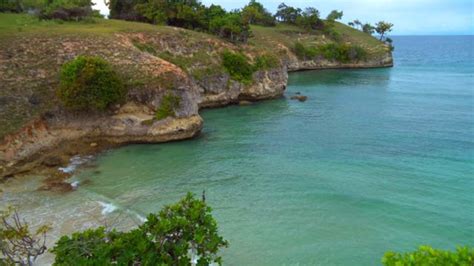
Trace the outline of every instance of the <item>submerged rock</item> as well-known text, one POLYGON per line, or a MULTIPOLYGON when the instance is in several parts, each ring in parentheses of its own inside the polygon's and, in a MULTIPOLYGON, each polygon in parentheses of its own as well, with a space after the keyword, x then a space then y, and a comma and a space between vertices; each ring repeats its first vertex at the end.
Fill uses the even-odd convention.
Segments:
POLYGON ((298 100, 298 101, 302 102, 306 101, 308 97, 303 95, 293 95, 295 96, 291 96, 290 99, 294 100, 298 100))
POLYGON ((242 106, 252 105, 253 103, 249 101, 241 100, 243 101, 239 101, 239 105, 242 106))

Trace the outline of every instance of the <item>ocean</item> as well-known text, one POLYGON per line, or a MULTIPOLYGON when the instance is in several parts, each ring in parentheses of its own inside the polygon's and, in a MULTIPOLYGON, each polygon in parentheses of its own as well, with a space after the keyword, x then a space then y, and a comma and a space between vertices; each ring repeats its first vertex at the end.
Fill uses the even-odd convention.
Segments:
POLYGON ((139 222, 148 212, 156 212, 165 204, 173 203, 190 191, 200 196, 203 191, 217 221, 222 235, 231 245, 221 253, 225 265, 379 265, 385 251, 411 251, 422 245, 430 245, 436 248, 453 249, 458 245, 474 245, 474 36, 394 36, 394 67, 382 69, 328 70, 291 73, 285 98, 262 102, 249 106, 235 106, 201 111, 205 124, 202 135, 192 140, 154 145, 132 145, 105 152, 77 171, 73 178, 79 185, 77 191, 63 195, 31 191, 37 181, 31 180, 6 189, 2 200, 18 206, 38 223, 50 221, 58 228, 55 235, 102 223, 109 217, 122 229, 139 222), (289 100, 296 92, 309 97, 306 102, 289 100))

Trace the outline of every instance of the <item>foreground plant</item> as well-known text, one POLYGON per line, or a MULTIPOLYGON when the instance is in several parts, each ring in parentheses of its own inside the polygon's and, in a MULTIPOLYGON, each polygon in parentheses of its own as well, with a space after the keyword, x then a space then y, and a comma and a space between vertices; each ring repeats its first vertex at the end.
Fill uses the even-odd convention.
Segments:
POLYGON ((45 225, 38 228, 35 232, 31 232, 28 223, 21 219, 17 211, 12 208, 8 208, 7 210, 0 213, 0 249, 2 256, 0 259, 0 265, 32 265, 35 260, 47 250, 46 243, 46 239, 47 233, 50 229, 50 227, 45 225))
POLYGON ((164 207, 158 214, 151 214, 147 217, 147 221, 136 229, 128 232, 108 231, 103 227, 75 233, 71 236, 64 236, 57 242, 52 252, 57 256, 54 265, 109 265, 114 264, 123 265, 208 265, 215 262, 221 265, 221 257, 217 256, 219 249, 229 244, 218 233, 217 223, 211 214, 211 208, 207 206, 204 200, 198 200, 190 193, 185 197, 176 204, 164 207))
POLYGON ((390 251, 385 254, 382 260, 382 263, 387 266, 412 266, 419 265, 434 266, 438 265, 453 266, 470 266, 474 265, 474 248, 470 247, 459 247, 454 251, 437 250, 429 246, 421 246, 419 249, 413 252, 402 253, 398 253, 390 251))

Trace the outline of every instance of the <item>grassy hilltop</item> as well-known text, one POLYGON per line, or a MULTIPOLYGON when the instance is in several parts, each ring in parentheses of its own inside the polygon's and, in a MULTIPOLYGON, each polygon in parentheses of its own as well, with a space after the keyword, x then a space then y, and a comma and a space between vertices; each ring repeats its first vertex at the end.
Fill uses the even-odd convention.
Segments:
POLYGON ((54 94, 58 83, 58 73, 61 65, 79 55, 98 55, 111 62, 125 78, 129 91, 144 90, 152 84, 171 89, 176 88, 176 72, 180 69, 199 83, 210 76, 226 72, 221 55, 226 50, 244 54, 252 65, 258 57, 274 59, 263 61, 268 63, 262 67, 272 68, 298 57, 294 52, 295 43, 315 48, 330 44, 349 44, 362 48, 366 53, 366 60, 379 57, 389 52, 389 47, 372 36, 338 22, 334 22, 334 30, 341 37, 336 41, 319 31, 307 31, 294 25, 281 24, 271 27, 251 25, 252 34, 247 43, 234 43, 211 34, 180 28, 119 20, 97 18, 76 22, 52 20, 42 20, 26 14, 0 13, 0 58, 3 62, 0 67, 0 138, 21 128, 24 124, 59 104, 54 94), (159 69, 149 70, 155 59, 168 61, 170 65, 160 65, 159 69))

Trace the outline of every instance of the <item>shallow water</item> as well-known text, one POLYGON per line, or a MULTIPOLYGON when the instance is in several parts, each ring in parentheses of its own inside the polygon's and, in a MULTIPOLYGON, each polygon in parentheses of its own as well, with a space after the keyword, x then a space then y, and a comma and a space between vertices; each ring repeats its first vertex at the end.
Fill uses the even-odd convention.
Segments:
POLYGON ((202 111, 205 123, 203 134, 194 140, 155 145, 134 145, 103 153, 88 167, 80 169, 71 181, 80 181, 78 190, 63 196, 45 192, 31 192, 38 180, 14 181, 7 184, 2 201, 22 206, 23 211, 36 222, 52 220, 57 228, 55 235, 106 222, 124 228, 137 224, 146 213, 158 211, 164 204, 176 201, 190 190, 200 195, 205 189, 207 201, 213 208, 223 236, 230 242, 230 247, 222 253, 225 265, 377 265, 386 250, 411 250, 422 244, 428 244, 440 248, 453 248, 459 244, 474 245, 474 80, 473 36, 461 37, 395 37, 395 67, 387 69, 311 71, 290 74, 287 97, 297 92, 310 97, 305 103, 283 99, 264 102, 251 106, 237 106, 202 111))

